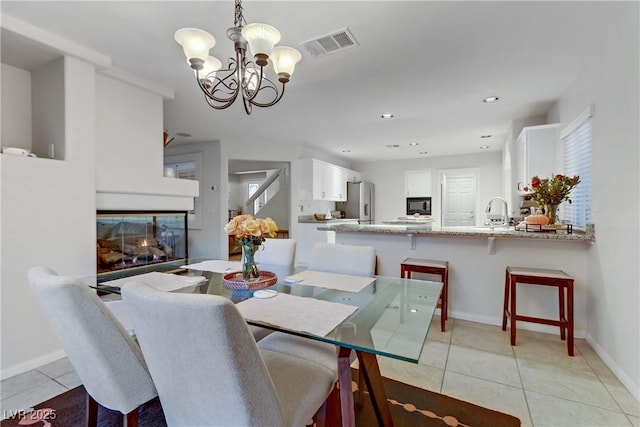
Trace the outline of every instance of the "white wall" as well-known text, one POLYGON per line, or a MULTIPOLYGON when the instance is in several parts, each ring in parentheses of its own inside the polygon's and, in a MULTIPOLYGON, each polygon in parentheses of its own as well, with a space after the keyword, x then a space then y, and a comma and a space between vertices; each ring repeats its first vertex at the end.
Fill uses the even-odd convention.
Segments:
POLYGON ((195 257, 204 256, 214 258, 226 258, 227 255, 222 253, 219 240, 228 237, 221 235, 223 224, 221 227, 220 222, 227 219, 226 201, 222 208, 219 197, 223 192, 221 183, 220 166, 220 143, 215 141, 190 144, 171 145, 165 149, 165 156, 183 155, 194 153, 201 153, 202 158, 201 183, 202 192, 199 197, 201 205, 200 214, 202 215, 201 228, 195 229, 190 228, 188 232, 189 236, 189 257, 195 257))
POLYGON ((44 66, 36 71, 32 72, 32 147, 32 151, 40 157, 65 159, 65 71, 64 58, 60 58, 44 66), (50 146, 53 146, 53 157, 50 151, 50 146))
POLYGON ((440 201, 438 197, 438 170, 447 169, 478 168, 477 188, 478 212, 483 212, 487 202, 493 197, 503 195, 502 178, 502 164, 501 151, 468 155, 432 157, 416 159, 374 162, 353 162, 353 169, 362 172, 362 180, 374 183, 375 187, 375 222, 379 223, 383 221, 395 219, 406 214, 405 177, 405 171, 426 170, 432 170, 433 197, 432 202, 432 214, 438 221, 440 217, 440 201))
POLYGON ((596 226, 596 242, 589 252, 588 265, 588 340, 603 359, 635 396, 640 400, 640 295, 638 283, 640 251, 639 247, 640 227, 638 216, 640 209, 638 185, 640 181, 639 78, 639 53, 640 49, 639 6, 638 2, 629 2, 628 10, 611 29, 610 36, 599 46, 593 46, 592 62, 560 99, 549 115, 549 120, 568 124, 590 105, 595 106, 592 123, 592 219, 596 226))
POLYGON ((0 90, 2 119, 0 129, 0 144, 4 147, 17 147, 27 149, 31 149, 32 145, 32 130, 31 91, 31 72, 13 67, 5 64, 1 64, 0 74, 1 80, 1 86, 0 90))
POLYGON ((96 75, 96 94, 98 101, 96 108, 96 170, 95 177, 98 209, 125 210, 189 210, 193 208, 193 198, 199 194, 199 184, 194 181, 163 177, 164 167, 162 144, 163 132, 163 100, 161 96, 108 76, 96 75))
MULTIPOLYGON (((95 248, 95 236, 94 135, 94 67, 81 61, 68 57, 64 61, 65 74, 64 95, 65 101, 64 110, 68 158, 64 161, 4 155, 0 155, 1 169, 0 192, 2 196, 1 273, 0 279, 2 292, 1 311, 1 377, 5 378, 62 357, 60 347, 48 325, 48 320, 41 316, 27 284, 27 269, 35 264, 47 265, 62 274, 80 277, 95 274, 96 265, 95 248)), ((3 127, 12 125, 3 121, 3 127)))

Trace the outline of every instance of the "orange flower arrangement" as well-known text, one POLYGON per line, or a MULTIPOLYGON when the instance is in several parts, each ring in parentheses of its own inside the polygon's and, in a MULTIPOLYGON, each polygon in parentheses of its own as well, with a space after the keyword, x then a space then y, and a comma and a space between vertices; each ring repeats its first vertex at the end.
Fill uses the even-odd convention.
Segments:
POLYGON ((275 237, 278 227, 274 220, 270 218, 263 219, 261 218, 255 219, 250 215, 238 215, 231 220, 225 225, 224 229, 227 234, 236 236, 237 246, 242 248, 242 273, 244 281, 251 281, 259 279, 260 273, 258 268, 254 261, 254 255, 256 251, 265 240, 266 236, 275 237))
POLYGON ((250 240, 255 244, 260 244, 265 240, 265 236, 275 237, 278 227, 274 220, 270 218, 265 219, 261 218, 254 219, 252 215, 238 215, 228 222, 224 228, 225 232, 230 235, 235 235, 238 240, 250 240))

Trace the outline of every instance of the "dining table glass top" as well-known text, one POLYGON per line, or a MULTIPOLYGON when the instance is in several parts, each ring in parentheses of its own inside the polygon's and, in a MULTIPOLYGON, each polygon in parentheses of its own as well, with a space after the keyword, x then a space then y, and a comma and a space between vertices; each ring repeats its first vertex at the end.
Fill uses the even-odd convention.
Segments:
MULTIPOLYGON (((278 277, 277 283, 261 290, 273 290, 280 294, 354 306, 355 310, 324 336, 318 335, 291 327, 285 327, 256 318, 245 318, 249 324, 329 343, 344 347, 411 362, 418 362, 442 288, 442 283, 396 277, 374 276, 369 284, 357 292, 315 286, 312 279, 296 283, 286 283, 285 278, 305 272, 306 268, 270 265, 260 265, 260 270, 275 272, 278 277)), ((198 263, 211 258, 192 258, 149 265, 83 278, 83 282, 98 290, 100 294, 119 294, 120 288, 112 285, 114 280, 131 278, 135 276, 153 272, 175 273, 188 278, 188 283, 172 292, 189 292, 224 296, 237 304, 252 298, 257 290, 246 290, 230 289, 222 285, 225 271, 215 272, 183 267, 198 263), (198 277, 203 277, 197 284, 198 277)), ((306 316, 301 312, 300 317, 306 316)))

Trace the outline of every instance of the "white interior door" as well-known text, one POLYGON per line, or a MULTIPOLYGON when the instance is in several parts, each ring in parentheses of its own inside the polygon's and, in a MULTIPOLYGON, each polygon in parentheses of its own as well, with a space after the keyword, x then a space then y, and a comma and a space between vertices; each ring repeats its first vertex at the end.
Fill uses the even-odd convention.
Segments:
POLYGON ((442 224, 445 226, 472 226, 476 224, 476 179, 475 175, 455 175, 443 172, 442 187, 442 204, 443 208, 442 215, 442 224))

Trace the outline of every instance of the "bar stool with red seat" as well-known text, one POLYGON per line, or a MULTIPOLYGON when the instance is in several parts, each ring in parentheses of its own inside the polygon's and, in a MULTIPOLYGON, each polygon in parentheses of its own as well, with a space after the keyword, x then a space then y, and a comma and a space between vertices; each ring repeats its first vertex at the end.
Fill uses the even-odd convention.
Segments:
POLYGON ((549 325, 559 326, 562 341, 567 339, 568 352, 569 356, 574 356, 574 333, 573 310, 573 278, 561 270, 508 266, 506 270, 503 317, 502 322, 502 330, 506 332, 507 322, 507 317, 510 317, 511 346, 516 346, 516 321, 524 321, 549 325), (518 315, 516 309, 516 283, 526 285, 558 286, 559 306, 559 320, 518 315), (565 305, 565 291, 566 293, 566 308, 565 305))
POLYGON ((401 277, 411 279, 412 272, 440 275, 443 286, 440 298, 440 302, 438 306, 441 310, 441 331, 445 332, 446 328, 445 324, 448 319, 448 261, 433 260, 427 259, 407 258, 401 262, 401 277))

